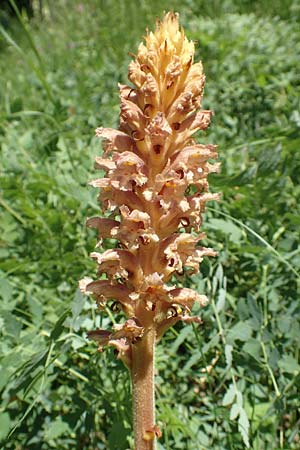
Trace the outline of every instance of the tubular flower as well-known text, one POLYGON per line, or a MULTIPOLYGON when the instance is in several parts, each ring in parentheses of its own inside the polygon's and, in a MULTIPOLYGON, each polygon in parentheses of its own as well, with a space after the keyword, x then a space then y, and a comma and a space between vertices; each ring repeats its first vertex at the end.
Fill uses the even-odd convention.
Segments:
MULTIPOLYGON (((143 342, 148 342, 150 334, 156 341, 171 326, 179 320, 200 322, 199 318, 189 316, 195 301, 203 307, 207 302, 206 297, 191 289, 172 286, 171 281, 173 275, 183 274, 185 268, 191 272, 197 272, 204 256, 214 256, 215 252, 198 244, 205 234, 198 235, 206 202, 218 199, 218 194, 208 193, 208 174, 219 171, 219 163, 210 162, 217 157, 216 146, 197 144, 193 136, 200 130, 206 130, 210 123, 212 111, 200 110, 205 79, 201 62, 194 64, 194 43, 186 38, 183 30, 179 28, 178 14, 167 13, 162 21, 158 21, 154 33, 148 32, 143 43, 139 45, 136 57, 129 65, 129 80, 135 87, 120 85, 120 129, 97 128, 96 136, 103 139, 103 155, 96 158, 96 168, 104 171, 105 176, 89 182, 93 187, 100 188, 99 199, 102 210, 109 218, 94 217, 87 220, 87 226, 97 228, 100 246, 103 237, 118 239, 119 248, 101 253, 92 252, 91 257, 96 261, 101 278, 98 282, 85 279, 79 284, 82 291, 95 297, 99 306, 103 306, 109 299, 118 302, 128 319, 121 325, 116 325, 112 331, 98 330, 89 333, 89 337, 99 343, 99 350, 105 345, 112 345, 118 350, 118 356, 131 369, 134 383, 136 349, 143 347, 143 342)), ((144 432, 144 441, 148 441, 155 424, 150 422, 144 432)))

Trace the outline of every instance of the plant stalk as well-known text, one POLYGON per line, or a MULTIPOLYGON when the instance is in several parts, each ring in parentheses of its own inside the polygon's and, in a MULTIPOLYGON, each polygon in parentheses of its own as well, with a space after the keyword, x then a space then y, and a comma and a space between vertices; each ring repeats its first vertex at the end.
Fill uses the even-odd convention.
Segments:
POLYGON ((155 421, 155 404, 154 381, 155 353, 156 330, 152 327, 143 337, 141 340, 132 345, 132 364, 131 373, 133 392, 133 421, 135 441, 135 450, 155 450, 155 435, 154 431, 155 421))

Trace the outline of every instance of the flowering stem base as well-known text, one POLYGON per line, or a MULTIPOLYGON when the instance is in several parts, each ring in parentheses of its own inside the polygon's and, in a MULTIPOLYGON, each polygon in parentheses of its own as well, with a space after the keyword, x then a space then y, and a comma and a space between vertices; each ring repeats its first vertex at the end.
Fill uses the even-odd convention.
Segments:
POLYGON ((140 341, 136 342, 132 347, 132 361, 131 372, 133 391, 133 417, 135 441, 135 450, 155 450, 155 438, 157 433, 155 423, 155 408, 154 385, 154 366, 156 333, 154 328, 150 328, 140 341))

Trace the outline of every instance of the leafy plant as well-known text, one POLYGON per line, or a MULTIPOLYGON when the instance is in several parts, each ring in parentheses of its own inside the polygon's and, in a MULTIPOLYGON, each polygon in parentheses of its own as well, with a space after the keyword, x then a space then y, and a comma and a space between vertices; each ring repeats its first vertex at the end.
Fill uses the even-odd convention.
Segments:
MULTIPOLYGON (((98 356, 86 339, 87 332, 98 327, 110 327, 111 321, 96 316, 93 304, 76 292, 77 279, 95 270, 88 258, 93 239, 84 226, 84 218, 97 212, 95 193, 86 187, 86 180, 92 178, 92 159, 99 151, 99 144, 92 136, 96 125, 115 126, 118 115, 115 87, 118 82, 125 83, 128 60, 127 52, 138 44, 140 36, 169 5, 163 2, 112 2, 89 0, 85 2, 58 1, 51 17, 46 1, 43 23, 37 15, 29 22, 23 19, 42 60, 42 71, 56 102, 51 102, 32 65, 39 64, 20 23, 11 21, 5 32, 22 50, 22 54, 2 34, 1 45, 0 134, 1 156, 1 263, 1 399, 0 428, 4 449, 121 449, 130 448, 130 388, 126 373, 109 351, 98 356)), ((198 42, 196 59, 202 59, 207 77, 204 108, 216 111, 205 142, 219 142, 223 173, 211 178, 209 183, 224 194, 221 202, 208 209, 204 222, 209 239, 206 244, 219 251, 218 259, 202 264, 202 276, 187 276, 187 286, 211 294, 211 302, 205 310, 201 330, 178 325, 166 334, 157 354, 158 423, 166 430, 159 449, 244 449, 244 444, 236 420, 230 419, 231 406, 237 402, 237 394, 227 406, 223 404, 227 391, 232 392, 232 373, 243 398, 243 407, 249 419, 249 443, 254 450, 297 449, 299 445, 299 252, 299 53, 299 28, 295 3, 265 2, 200 2, 186 1, 174 4, 188 35, 198 42)))

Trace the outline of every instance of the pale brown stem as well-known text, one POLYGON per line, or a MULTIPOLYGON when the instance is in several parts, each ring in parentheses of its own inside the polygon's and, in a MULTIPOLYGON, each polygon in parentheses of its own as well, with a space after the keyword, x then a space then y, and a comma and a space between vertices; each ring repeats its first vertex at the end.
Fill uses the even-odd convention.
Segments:
POLYGON ((132 345, 132 367, 131 372, 133 391, 133 419, 135 442, 135 450, 155 450, 155 439, 151 438, 151 432, 155 424, 155 406, 154 383, 154 370, 155 346, 156 334, 155 329, 149 329, 141 340, 132 345))

